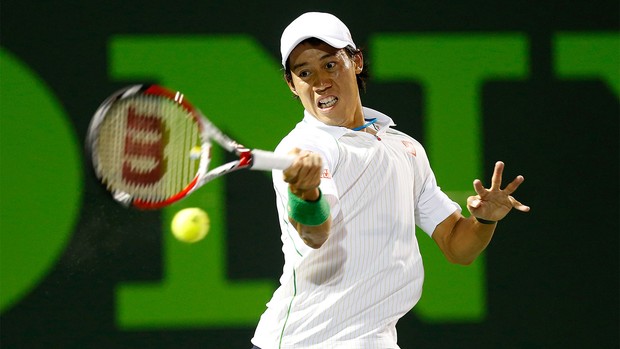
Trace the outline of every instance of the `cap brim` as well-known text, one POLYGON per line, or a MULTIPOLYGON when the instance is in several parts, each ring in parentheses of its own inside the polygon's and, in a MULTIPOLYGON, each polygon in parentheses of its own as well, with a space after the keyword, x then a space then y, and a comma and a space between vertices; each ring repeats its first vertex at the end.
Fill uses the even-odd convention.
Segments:
MULTIPOLYGON (((292 51, 302 42, 307 39, 314 38, 318 39, 333 47, 337 49, 341 49, 347 47, 353 43, 333 38, 323 37, 325 36, 309 35, 300 37, 291 44, 288 49, 285 56, 282 57, 282 64, 285 68, 288 59, 292 51)), ((351 45, 355 48, 355 44, 351 45)))

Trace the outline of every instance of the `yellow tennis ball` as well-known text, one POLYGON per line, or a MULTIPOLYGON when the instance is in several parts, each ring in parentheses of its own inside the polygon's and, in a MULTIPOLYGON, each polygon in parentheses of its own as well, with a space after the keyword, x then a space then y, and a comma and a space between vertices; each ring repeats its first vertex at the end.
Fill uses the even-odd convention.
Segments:
POLYGON ((176 213, 171 222, 171 229, 174 236, 180 241, 188 243, 193 243, 202 240, 207 234, 210 228, 210 221, 206 212, 199 208, 185 208, 176 213))
POLYGON ((201 159, 200 158, 202 152, 202 148, 199 146, 195 146, 191 148, 190 153, 190 159, 195 160, 201 159))

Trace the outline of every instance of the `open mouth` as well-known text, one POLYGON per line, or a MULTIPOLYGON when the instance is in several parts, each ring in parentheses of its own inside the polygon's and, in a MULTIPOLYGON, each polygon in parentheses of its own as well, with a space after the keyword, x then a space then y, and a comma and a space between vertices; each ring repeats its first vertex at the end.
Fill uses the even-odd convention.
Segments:
POLYGON ((338 102, 338 98, 334 96, 330 96, 319 100, 317 104, 320 109, 327 109, 333 106, 338 102))

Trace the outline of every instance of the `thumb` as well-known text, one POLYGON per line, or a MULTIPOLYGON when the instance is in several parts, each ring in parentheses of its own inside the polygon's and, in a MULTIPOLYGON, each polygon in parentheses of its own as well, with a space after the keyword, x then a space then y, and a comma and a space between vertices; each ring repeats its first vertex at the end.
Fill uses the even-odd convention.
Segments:
POLYGON ((290 155, 296 156, 297 155, 301 152, 301 149, 297 148, 295 148, 291 149, 288 153, 290 155))
POLYGON ((472 196, 468 197, 467 202, 468 209, 471 211, 471 209, 476 209, 480 207, 482 203, 480 196, 476 195, 478 196, 472 196))

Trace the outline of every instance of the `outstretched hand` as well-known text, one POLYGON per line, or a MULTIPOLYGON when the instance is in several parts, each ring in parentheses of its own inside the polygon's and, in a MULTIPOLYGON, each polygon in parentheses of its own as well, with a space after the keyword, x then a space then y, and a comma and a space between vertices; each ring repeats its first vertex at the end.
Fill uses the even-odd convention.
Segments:
POLYGON ((511 196, 524 180, 523 176, 519 175, 502 190, 501 187, 502 175, 504 168, 504 162, 498 161, 495 165, 490 188, 486 190, 480 180, 476 179, 473 183, 474 188, 477 194, 476 196, 470 196, 467 201, 467 207, 471 214, 478 218, 490 221, 498 221, 504 218, 510 211, 513 208, 523 212, 528 212, 531 207, 524 205, 511 196))

